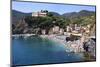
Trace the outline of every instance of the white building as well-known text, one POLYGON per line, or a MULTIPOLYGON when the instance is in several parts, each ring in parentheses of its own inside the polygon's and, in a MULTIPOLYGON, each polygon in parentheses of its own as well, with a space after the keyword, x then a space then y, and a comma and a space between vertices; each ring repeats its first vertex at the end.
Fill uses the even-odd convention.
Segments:
POLYGON ((44 35, 46 34, 46 30, 42 30, 41 32, 43 36, 44 35))
POLYGON ((70 27, 68 26, 66 26, 66 31, 69 32, 70 31, 70 27))
POLYGON ((60 28, 59 33, 60 34, 64 34, 64 29, 60 28))
POLYGON ((47 15, 47 13, 45 12, 34 12, 33 11, 32 16, 36 17, 40 17, 38 16, 42 17, 46 17, 47 15))
POLYGON ((55 34, 59 33, 59 28, 60 30, 59 26, 54 26, 53 29, 53 33, 57 33, 55 34))

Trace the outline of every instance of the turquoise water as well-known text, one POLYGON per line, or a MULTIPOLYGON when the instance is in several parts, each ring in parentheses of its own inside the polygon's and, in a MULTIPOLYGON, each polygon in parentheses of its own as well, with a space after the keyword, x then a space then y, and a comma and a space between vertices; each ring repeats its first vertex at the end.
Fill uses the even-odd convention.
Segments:
POLYGON ((13 37, 15 38, 12 38, 12 64, 15 65, 22 65, 37 64, 44 64, 55 63, 59 63, 72 62, 83 61, 83 57, 84 58, 82 53, 76 53, 78 54, 74 53, 67 53, 66 50, 65 46, 61 44, 48 39, 44 39, 37 36, 33 36, 31 37, 25 38, 21 37, 17 38, 13 37))

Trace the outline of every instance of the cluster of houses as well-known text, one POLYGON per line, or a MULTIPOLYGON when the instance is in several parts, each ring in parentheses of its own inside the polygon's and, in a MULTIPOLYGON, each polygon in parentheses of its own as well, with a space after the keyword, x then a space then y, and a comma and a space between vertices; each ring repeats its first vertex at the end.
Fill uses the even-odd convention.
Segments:
MULTIPOLYGON (((79 34, 88 33, 86 34, 90 33, 90 32, 89 28, 90 30, 90 25, 89 25, 85 27, 79 26, 76 24, 71 24, 67 26, 66 25, 66 29, 60 28, 59 26, 55 26, 49 30, 48 34, 54 34, 63 35, 67 35, 69 33, 73 33, 78 34, 81 33, 79 34)), ((42 29, 44 30, 41 30, 41 32, 44 36, 46 33, 46 29, 42 29)))
MULTIPOLYGON (((49 30, 48 34, 58 34, 63 35, 61 34, 66 35, 68 33, 66 32, 75 33, 85 33, 83 32, 87 33, 91 32, 89 31, 90 27, 90 25, 88 25, 84 27, 80 25, 76 24, 71 24, 67 26, 66 25, 66 29, 60 28, 59 26, 55 26, 49 30)), ((47 12, 45 12, 41 10, 42 11, 34 12, 33 11, 32 16, 36 17, 40 17, 38 16, 42 17, 46 17, 47 16, 47 12)), ((45 29, 41 30, 41 34, 45 35, 47 31, 48 30, 45 29)))

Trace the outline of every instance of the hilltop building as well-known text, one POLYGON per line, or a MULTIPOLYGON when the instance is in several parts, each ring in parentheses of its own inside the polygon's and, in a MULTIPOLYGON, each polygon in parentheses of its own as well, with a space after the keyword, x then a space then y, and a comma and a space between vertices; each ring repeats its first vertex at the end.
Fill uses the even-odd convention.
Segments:
POLYGON ((46 17, 47 15, 47 13, 42 11, 38 12, 33 12, 32 15, 34 17, 46 17))

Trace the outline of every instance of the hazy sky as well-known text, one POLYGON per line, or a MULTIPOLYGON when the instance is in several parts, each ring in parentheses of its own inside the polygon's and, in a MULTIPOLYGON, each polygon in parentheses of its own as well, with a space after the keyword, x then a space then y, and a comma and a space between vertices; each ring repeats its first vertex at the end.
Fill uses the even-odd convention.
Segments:
POLYGON ((80 10, 84 10, 95 11, 95 6, 87 6, 73 5, 69 5, 65 4, 67 5, 63 4, 52 4, 42 3, 28 2, 19 2, 13 1, 12 4, 12 9, 16 10, 27 13, 32 12, 36 12, 42 10, 46 10, 50 11, 57 12, 60 14, 62 14, 68 12, 79 12, 80 10))

